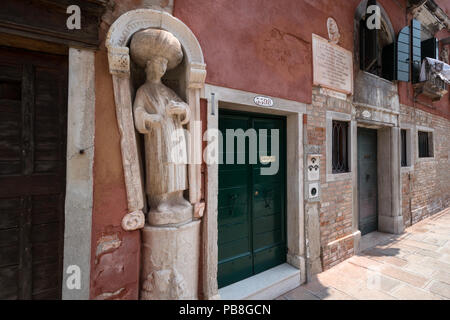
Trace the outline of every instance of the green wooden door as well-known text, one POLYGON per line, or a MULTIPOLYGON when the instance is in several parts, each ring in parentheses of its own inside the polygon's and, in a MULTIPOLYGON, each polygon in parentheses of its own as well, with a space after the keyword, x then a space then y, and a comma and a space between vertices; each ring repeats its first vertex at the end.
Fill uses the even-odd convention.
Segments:
POLYGON ((359 211, 359 228, 362 235, 372 232, 377 230, 377 218, 377 203, 378 199, 377 194, 377 130, 364 128, 358 127, 358 177, 359 211))
POLYGON ((219 167, 218 226, 218 286, 222 287, 246 278, 285 262, 286 256, 285 199, 285 118, 266 117, 262 115, 227 112, 221 111, 219 115, 219 128, 223 136, 223 149, 221 155, 224 162, 219 167), (245 138, 245 150, 239 154, 238 149, 239 138, 232 136, 234 143, 233 153, 227 151, 227 129, 242 129, 245 133, 249 129, 255 129, 255 136, 245 138), (277 133, 271 129, 278 129, 278 136, 273 138, 278 141, 279 151, 272 150, 271 137, 277 133), (266 139, 267 152, 265 157, 259 152, 262 146, 261 139, 266 139), (270 168, 279 167, 269 175, 261 172, 261 168, 270 168), (238 163, 238 158, 243 152, 245 156, 245 163, 238 163), (257 141, 255 151, 250 144, 252 140, 257 141), (252 158, 251 153, 255 155, 256 162, 250 163, 252 158), (229 163, 230 158, 234 158, 234 164, 229 163))

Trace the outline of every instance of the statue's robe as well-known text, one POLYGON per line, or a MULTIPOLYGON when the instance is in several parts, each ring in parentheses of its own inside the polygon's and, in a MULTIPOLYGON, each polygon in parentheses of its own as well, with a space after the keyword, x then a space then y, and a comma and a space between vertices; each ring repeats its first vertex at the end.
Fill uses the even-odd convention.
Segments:
POLYGON ((142 130, 142 123, 136 123, 136 126, 140 132, 145 134, 145 159, 146 181, 146 192, 149 197, 185 190, 188 188, 187 183, 187 155, 186 138, 179 117, 168 114, 166 108, 173 101, 184 103, 175 92, 161 83, 150 83, 146 82, 137 91, 133 108, 135 115, 135 121, 142 121, 141 116, 144 111, 149 114, 159 114, 162 118, 161 125, 157 127, 148 127, 142 130))

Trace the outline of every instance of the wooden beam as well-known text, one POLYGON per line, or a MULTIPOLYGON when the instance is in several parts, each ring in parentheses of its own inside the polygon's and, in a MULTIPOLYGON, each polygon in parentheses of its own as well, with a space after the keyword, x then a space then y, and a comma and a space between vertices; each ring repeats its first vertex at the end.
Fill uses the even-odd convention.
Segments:
POLYGON ((101 17, 106 9, 106 3, 102 0, 37 0, 33 1, 17 0, 2 0, 2 6, 0 6, 0 32, 8 34, 21 36, 49 42, 62 44, 69 46, 93 48, 97 48, 99 44, 99 38, 98 34, 101 17), (71 5, 79 5, 81 12, 81 29, 68 30, 66 23, 70 15, 66 12, 67 7, 71 5))

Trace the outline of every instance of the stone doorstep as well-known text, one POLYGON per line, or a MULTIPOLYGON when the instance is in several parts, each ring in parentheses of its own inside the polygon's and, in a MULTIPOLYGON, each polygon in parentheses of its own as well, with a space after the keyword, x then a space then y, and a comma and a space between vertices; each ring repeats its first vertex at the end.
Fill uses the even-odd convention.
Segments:
POLYGON ((300 270, 286 263, 285 263, 243 280, 220 289, 219 290, 219 295, 222 300, 269 300, 274 299, 288 292, 301 285, 300 270))
POLYGON ((397 235, 391 234, 375 231, 370 233, 369 233, 361 237, 360 242, 360 250, 361 252, 374 247, 381 243, 390 242, 391 242, 395 240, 400 237, 397 235))

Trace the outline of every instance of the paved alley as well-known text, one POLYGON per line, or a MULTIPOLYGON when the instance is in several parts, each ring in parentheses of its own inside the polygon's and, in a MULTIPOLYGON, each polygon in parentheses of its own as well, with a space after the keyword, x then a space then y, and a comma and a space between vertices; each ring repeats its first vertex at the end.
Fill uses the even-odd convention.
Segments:
POLYGON ((361 241, 361 253, 315 276, 313 280, 283 295, 277 299, 307 300, 378 299, 408 299, 431 300, 450 299, 450 208, 447 209, 406 229, 402 235, 393 235, 376 232, 366 235, 361 241))

